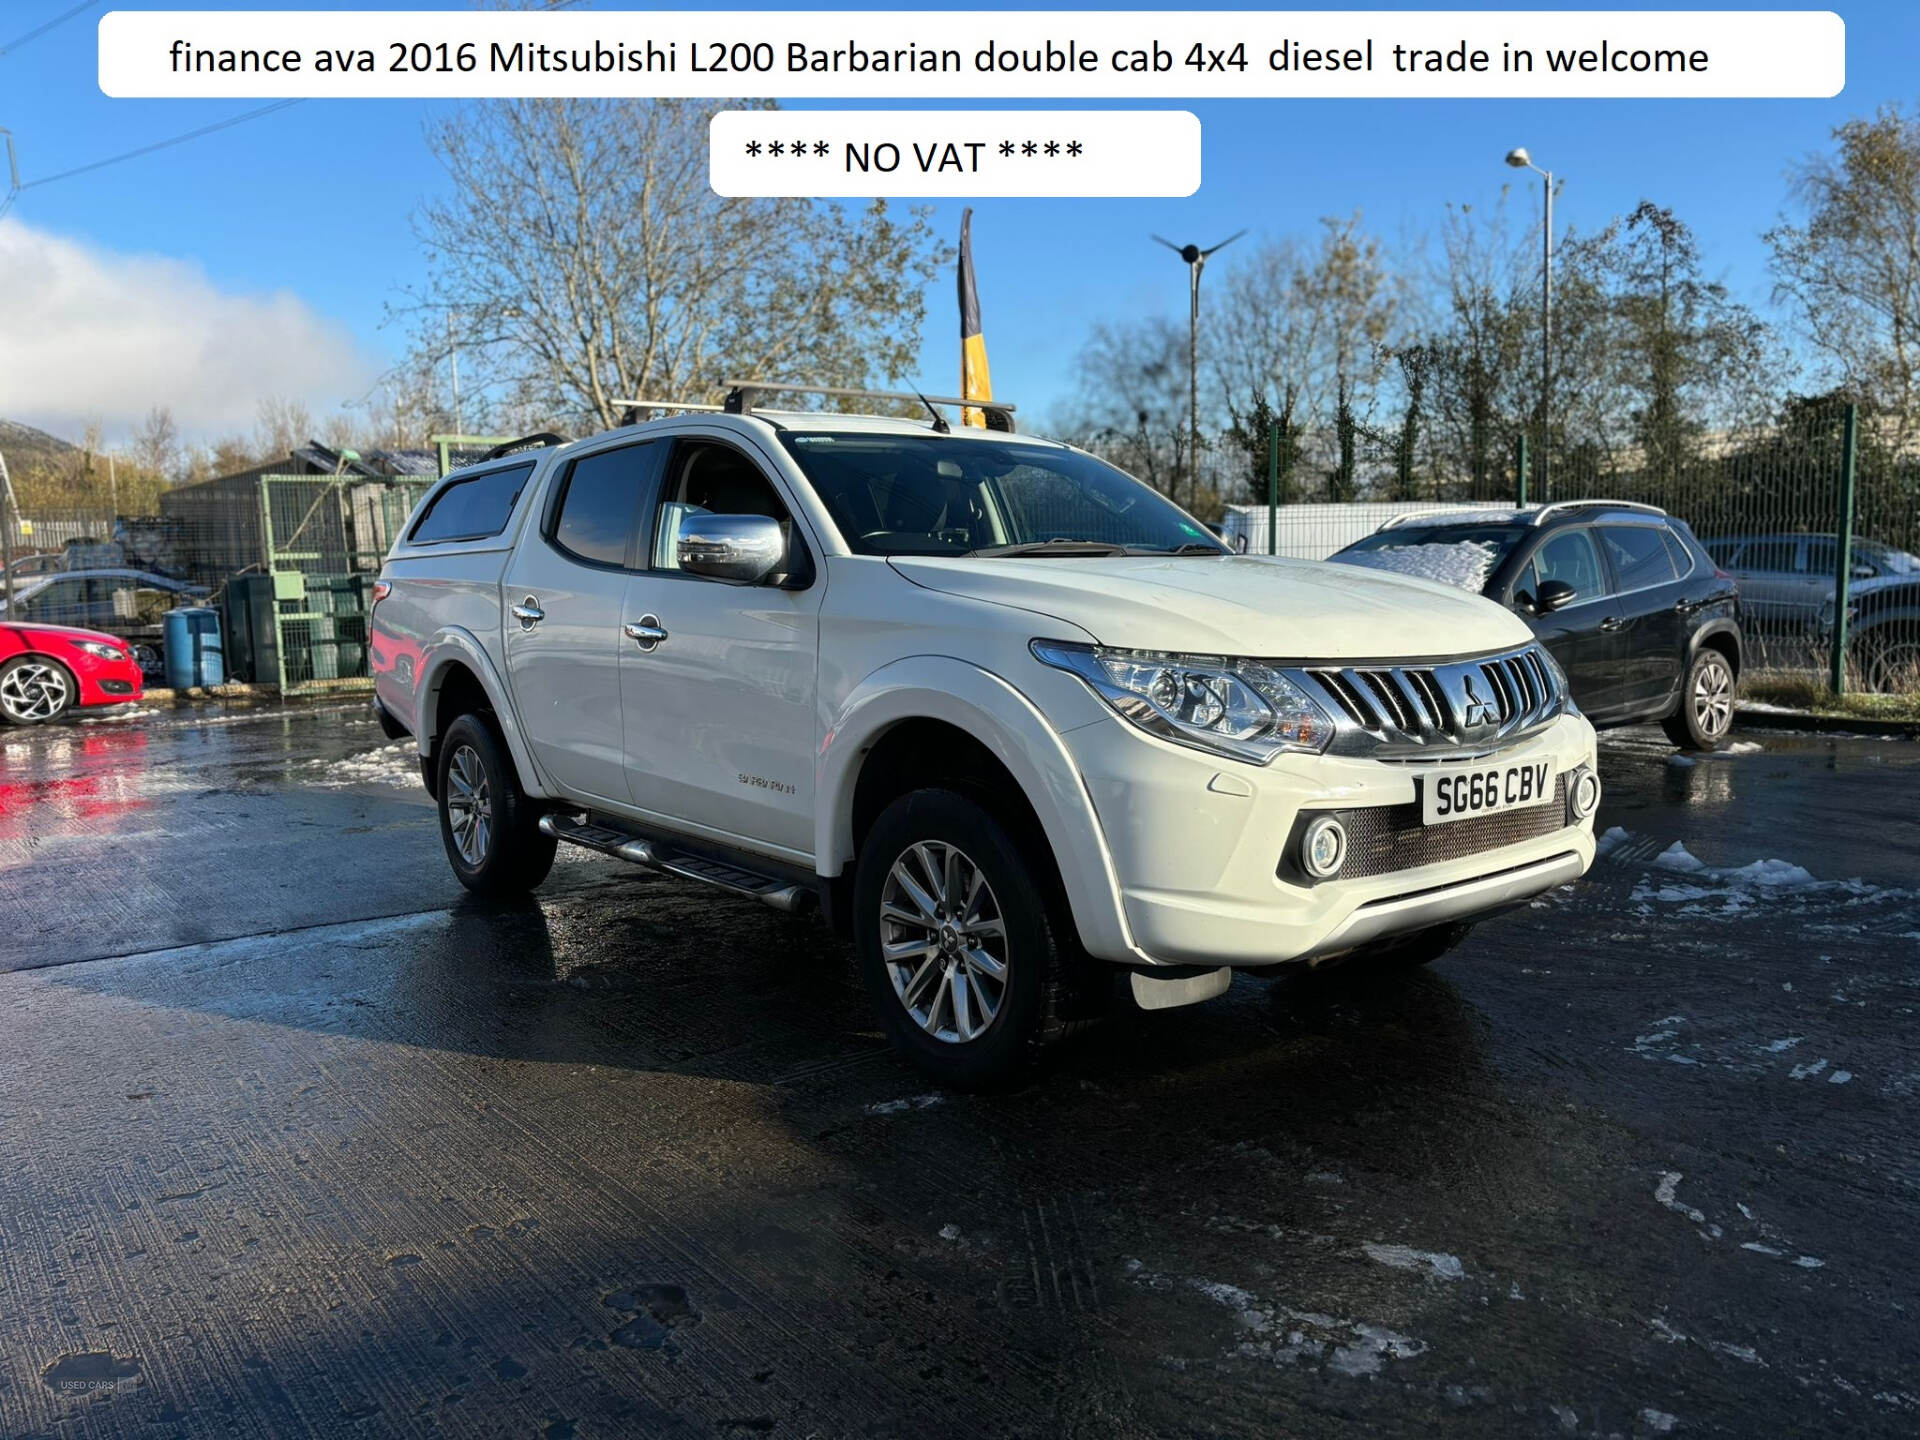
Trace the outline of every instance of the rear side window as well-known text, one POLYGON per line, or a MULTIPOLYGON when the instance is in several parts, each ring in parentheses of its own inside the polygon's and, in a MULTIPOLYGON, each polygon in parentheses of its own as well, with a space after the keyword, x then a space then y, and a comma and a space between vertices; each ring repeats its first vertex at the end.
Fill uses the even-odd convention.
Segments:
POLYGON ((1677 532, 1668 529, 1663 536, 1678 576, 1684 578, 1693 573, 1696 563, 1694 552, 1677 532))
POLYGON ((1660 529, 1652 526, 1602 526, 1600 531, 1615 573, 1619 592, 1628 592, 1672 582, 1676 577, 1675 566, 1660 529))
POLYGON ((436 494, 409 537, 416 544, 488 538, 502 533, 534 466, 529 463, 454 481, 436 494))
POLYGON ((642 497, 650 489, 662 447, 656 442, 644 442, 590 455, 572 463, 551 527, 550 538, 560 550, 589 564, 613 568, 625 567, 642 497))
POLYGON ((1739 554, 1737 567, 1740 571, 1759 573, 1784 573, 1794 570, 1799 543, 1790 539, 1750 543, 1739 554))

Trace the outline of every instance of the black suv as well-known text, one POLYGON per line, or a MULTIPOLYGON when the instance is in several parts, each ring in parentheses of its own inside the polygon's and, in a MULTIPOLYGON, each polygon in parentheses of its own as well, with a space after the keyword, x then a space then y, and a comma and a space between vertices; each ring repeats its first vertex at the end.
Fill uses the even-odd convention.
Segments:
POLYGON ((1654 507, 1617 502, 1578 501, 1525 509, 1481 512, 1445 511, 1403 516, 1331 557, 1335 561, 1393 570, 1473 588, 1522 615, 1565 670, 1578 706, 1599 728, 1658 720, 1674 744, 1687 749, 1715 750, 1729 732, 1742 650, 1737 582, 1716 564, 1686 525, 1654 507))

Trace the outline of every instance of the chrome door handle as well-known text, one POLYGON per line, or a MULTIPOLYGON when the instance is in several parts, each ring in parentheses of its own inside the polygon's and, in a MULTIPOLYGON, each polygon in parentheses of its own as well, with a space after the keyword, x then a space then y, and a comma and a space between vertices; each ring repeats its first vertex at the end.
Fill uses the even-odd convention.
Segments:
POLYGON ((1608 617, 1602 620, 1599 628, 1604 632, 1617 632, 1625 627, 1627 621, 1618 617, 1608 617))
POLYGON ((520 622, 522 630, 530 630, 545 618, 545 612, 539 605, 535 596, 528 595, 522 603, 515 604, 510 607, 510 614, 520 622))
POLYGON ((641 650, 649 652, 669 637, 669 632, 661 627, 657 616, 649 614, 643 616, 638 623, 629 622, 623 625, 623 633, 629 638, 637 642, 641 650))

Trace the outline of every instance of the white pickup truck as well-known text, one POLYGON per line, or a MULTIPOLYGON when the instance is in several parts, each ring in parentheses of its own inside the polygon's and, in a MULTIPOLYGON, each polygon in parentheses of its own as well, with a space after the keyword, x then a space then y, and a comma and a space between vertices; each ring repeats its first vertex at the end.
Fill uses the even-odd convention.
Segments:
POLYGON ((688 410, 582 440, 511 452, 450 475, 422 501, 376 584, 371 639, 377 710, 390 735, 413 735, 455 874, 472 891, 522 893, 542 881, 563 841, 798 910, 816 906, 848 934, 890 1040, 940 1082, 977 1087, 1023 1073, 1049 1041, 1114 998, 1160 1009, 1220 994, 1237 968, 1264 973, 1341 956, 1394 965, 1430 960, 1457 944, 1475 919, 1581 877, 1594 856, 1595 741, 1559 670, 1522 621, 1494 603, 1437 583, 1343 566, 1235 555, 1163 496, 1081 450, 1008 433, 873 416, 763 410, 747 388, 719 414, 688 410))

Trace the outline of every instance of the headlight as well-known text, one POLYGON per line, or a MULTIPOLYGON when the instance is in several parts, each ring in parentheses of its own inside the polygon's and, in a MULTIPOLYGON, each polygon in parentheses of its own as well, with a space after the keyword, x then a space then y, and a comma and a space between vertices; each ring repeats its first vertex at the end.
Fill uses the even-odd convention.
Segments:
POLYGON ((1030 647, 1039 660, 1080 677, 1120 714, 1150 735, 1259 765, 1284 752, 1320 753, 1336 734, 1334 720, 1282 673, 1256 660, 1126 650, 1035 640, 1030 647))
POLYGON ((116 646, 102 642, 86 641, 73 641, 74 647, 103 660, 119 661, 127 659, 127 652, 116 646))

